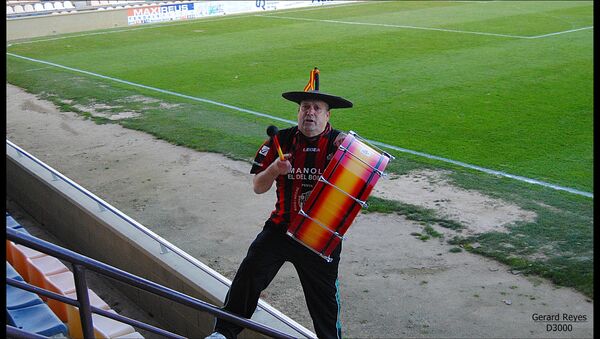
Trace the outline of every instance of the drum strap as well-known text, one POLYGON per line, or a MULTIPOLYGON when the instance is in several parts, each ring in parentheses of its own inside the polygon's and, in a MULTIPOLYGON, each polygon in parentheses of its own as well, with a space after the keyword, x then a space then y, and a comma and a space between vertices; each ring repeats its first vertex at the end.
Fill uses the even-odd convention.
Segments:
MULTIPOLYGON (((327 155, 328 156, 334 153, 336 149, 334 142, 335 140, 341 132, 340 130, 333 129, 330 131, 330 135, 328 140, 327 155)), ((325 167, 326 166, 329 164, 329 160, 331 159, 327 159, 325 167)))

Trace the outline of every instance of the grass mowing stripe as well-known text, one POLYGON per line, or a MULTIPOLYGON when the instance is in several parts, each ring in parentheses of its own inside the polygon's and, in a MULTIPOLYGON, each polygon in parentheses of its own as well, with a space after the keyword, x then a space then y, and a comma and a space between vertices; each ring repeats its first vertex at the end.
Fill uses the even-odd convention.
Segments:
POLYGON ((405 25, 400 25, 376 23, 359 22, 335 20, 317 19, 294 17, 275 15, 256 15, 254 16, 261 17, 295 20, 321 22, 339 24, 375 26, 383 27, 402 28, 408 29, 427 30, 454 33, 479 35, 503 37, 521 39, 535 39, 542 38, 584 30, 593 29, 593 26, 584 27, 575 29, 557 32, 534 36, 524 36, 486 32, 481 32, 447 29, 428 27, 424 27, 405 25))
POLYGON ((358 22, 335 20, 316 19, 293 17, 286 16, 266 15, 257 15, 255 16, 262 17, 306 21, 321 22, 338 24, 359 25, 385 27, 399 28, 412 29, 423 30, 438 31, 454 33, 469 34, 478 35, 493 36, 513 38, 524 39, 529 38, 525 36, 510 35, 506 34, 492 33, 482 32, 464 31, 458 30, 437 28, 427 27, 423 27, 404 25, 385 24, 375 23, 358 22))
MULTIPOLYGON (((293 125, 296 122, 293 121, 258 112, 211 100, 191 96, 170 91, 127 81, 65 66, 49 62, 26 57, 7 52, 8 55, 24 59, 29 61, 41 63, 56 67, 97 77, 129 85, 180 97, 232 109, 242 112, 275 120, 293 125)), ((586 192, 541 181, 511 174, 500 171, 493 170, 470 164, 420 152, 410 150, 396 146, 366 139, 367 141, 380 146, 415 155, 453 164, 458 166, 472 169, 490 174, 497 175, 525 182, 568 192, 588 197, 593 198, 593 193, 586 192)))
MULTIPOLYGON (((101 35, 11 47, 10 52, 196 97, 206 98, 295 121, 294 107, 277 94, 278 89, 292 89, 306 82, 305 70, 319 65, 323 72, 322 89, 353 98, 358 104, 355 109, 334 115, 333 122, 340 129, 356 131, 364 137, 422 152, 582 190, 592 192, 592 68, 591 30, 547 39, 528 40, 377 27, 322 24, 305 21, 272 20, 251 16, 244 16, 232 21, 213 22, 201 20, 189 25, 119 34, 101 35)), ((530 36, 591 25, 591 7, 545 2, 543 7, 521 3, 517 9, 513 3, 498 3, 484 6, 421 2, 383 2, 374 5, 350 6, 304 12, 292 16, 327 19, 446 28, 470 31, 505 33, 530 36)))
POLYGON ((218 102, 208 99, 200 98, 174 92, 153 87, 135 83, 124 80, 106 76, 99 74, 53 63, 26 57, 11 53, 6 53, 8 55, 34 62, 36 62, 76 72, 113 81, 158 92, 171 95, 215 105, 259 116, 264 117, 291 124, 295 124, 296 122, 285 119, 246 109, 223 103, 218 102))
POLYGON ((427 158, 453 164, 458 166, 475 170, 490 174, 509 178, 528 183, 563 191, 591 198, 593 198, 593 193, 582 191, 575 189, 549 183, 542 181, 511 174, 474 165, 458 161, 424 153, 406 149, 367 139, 367 141, 379 146, 427 158))
POLYGON ((186 25, 191 23, 189 22, 184 23, 165 25, 156 25, 149 27, 143 27, 122 29, 106 31, 94 32, 72 35, 51 38, 32 40, 27 41, 15 42, 10 43, 7 47, 14 46, 12 45, 28 44, 66 39, 73 38, 100 35, 128 32, 148 29, 159 28, 167 26, 173 26, 186 25))

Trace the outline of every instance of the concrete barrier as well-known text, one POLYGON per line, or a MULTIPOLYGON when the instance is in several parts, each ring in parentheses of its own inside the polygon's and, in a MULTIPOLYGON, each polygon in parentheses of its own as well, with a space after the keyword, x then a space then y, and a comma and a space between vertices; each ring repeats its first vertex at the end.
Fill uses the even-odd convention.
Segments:
POLYGON ((146 7, 114 8, 109 5, 109 9, 99 10, 95 7, 89 6, 83 1, 75 2, 77 12, 61 14, 23 15, 7 17, 7 32, 6 36, 7 42, 24 39, 53 36, 70 33, 125 27, 131 27, 128 21, 138 26, 143 22, 150 23, 195 20, 203 18, 225 15, 231 15, 256 12, 257 13, 295 8, 336 5, 357 1, 338 0, 296 1, 287 0, 283 1, 195 1, 191 0, 175 3, 159 1, 145 2, 146 7))
MULTIPOLYGON (((6 173, 7 195, 19 205, 47 230, 67 245, 69 249, 217 306, 222 306, 230 283, 228 279, 187 254, 102 200, 7 140, 6 153, 6 173)), ((184 336, 196 338, 212 333, 214 317, 205 312, 195 310, 131 286, 115 282, 115 286, 144 310, 153 314, 156 320, 168 330, 184 336)), ((296 337, 317 337, 313 333, 261 300, 259 306, 251 319, 296 337)), ((262 337, 255 332, 244 330, 239 337, 244 338, 262 337)))
POLYGON ((6 38, 7 42, 17 40, 41 37, 57 36, 57 35, 87 31, 124 27, 128 27, 126 8, 100 11, 96 10, 88 11, 79 11, 75 13, 47 15, 38 15, 15 18, 6 20, 6 38))

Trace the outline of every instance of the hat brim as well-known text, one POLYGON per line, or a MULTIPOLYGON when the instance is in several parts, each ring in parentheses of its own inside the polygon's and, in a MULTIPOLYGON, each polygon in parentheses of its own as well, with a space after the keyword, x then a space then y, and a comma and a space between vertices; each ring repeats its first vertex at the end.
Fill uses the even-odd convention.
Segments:
POLYGON ((310 91, 306 92, 302 91, 294 91, 290 92, 286 92, 281 95, 286 99, 295 102, 299 104, 305 100, 319 100, 323 101, 327 103, 330 109, 335 108, 349 108, 353 107, 353 103, 341 97, 314 91, 310 91))

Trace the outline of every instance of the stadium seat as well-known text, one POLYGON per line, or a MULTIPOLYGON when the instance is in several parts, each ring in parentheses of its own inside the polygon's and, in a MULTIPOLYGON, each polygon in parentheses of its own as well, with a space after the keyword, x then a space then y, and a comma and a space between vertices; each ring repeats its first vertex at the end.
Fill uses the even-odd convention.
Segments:
MULTIPOLYGON (((45 277, 44 284, 44 288, 48 290, 65 296, 74 292, 75 292, 75 286, 74 279, 73 275, 71 271, 68 271, 45 277)), ((67 304, 54 299, 48 298, 47 304, 58 317, 60 320, 67 322, 67 304)))
POLYGON ((49 11, 53 11, 54 9, 54 7, 52 3, 50 2, 46 2, 43 4, 44 10, 49 11))
POLYGON ((12 6, 8 6, 7 4, 6 9, 6 13, 7 15, 15 13, 14 12, 13 8, 12 6))
POLYGON ((36 3, 33 5, 34 11, 45 11, 44 6, 44 5, 40 3, 36 3))
POLYGON ((116 339, 144 339, 144 337, 138 332, 133 332, 133 333, 122 335, 123 336, 113 337, 116 339))
POLYGON ((14 12, 15 13, 23 13, 25 12, 23 7, 20 5, 15 5, 13 6, 14 12))
POLYGON ((92 0, 91 2, 90 0, 90 6, 98 6, 100 5, 100 1, 96 0, 92 0))
POLYGON ((11 241, 10 240, 6 240, 6 258, 7 262, 12 264, 14 261, 14 260, 12 256, 12 247, 16 245, 11 241))
POLYGON ((64 9, 63 3, 59 1, 55 2, 54 3, 54 8, 57 10, 64 9))
MULTIPOLYGON (((6 284, 6 305, 7 309, 13 309, 25 307, 44 302, 36 294, 11 285, 6 284)), ((7 261, 6 266, 6 277, 9 278, 20 281, 24 281, 23 279, 13 267, 7 261)))
POLYGON ((28 271, 27 273, 28 260, 41 257, 46 255, 46 254, 19 244, 10 245, 11 257, 7 259, 12 259, 11 263, 16 270, 25 280, 25 281, 29 281, 28 271))
POLYGON ((67 328, 48 307, 46 304, 42 303, 26 307, 11 310, 7 309, 7 314, 6 318, 8 324, 28 332, 36 333, 45 336, 50 336, 67 335, 67 328))
POLYGON ((30 4, 25 4, 23 8, 25 12, 33 12, 35 11, 34 7, 30 4))
MULTIPOLYGON (((44 288, 45 277, 69 271, 68 267, 56 258, 48 255, 37 258, 29 259, 27 270, 28 268, 29 283, 30 283, 36 286, 44 288)), ((41 297, 45 300, 48 299, 45 297, 41 297)))
POLYGON ((9 228, 14 228, 18 226, 21 226, 12 216, 8 215, 6 217, 6 227, 9 228))
MULTIPOLYGON (((92 314, 92 321, 94 325, 94 334, 96 338, 114 338, 116 337, 134 333, 135 329, 130 325, 123 323, 117 321, 97 314, 92 314)), ((113 310, 107 310, 112 313, 118 313, 113 310)))
POLYGON ((6 277, 9 278, 21 281, 25 281, 24 280, 20 275, 12 266, 9 262, 6 262, 6 277))
POLYGON ((109 3, 110 2, 106 0, 102 0, 98 2, 101 4, 99 5, 108 5, 109 3))
MULTIPOLYGON (((71 305, 67 305, 67 323, 69 330, 69 336, 72 338, 82 338, 83 334, 80 316, 79 312, 79 308, 71 305)), ((105 310, 109 310, 111 307, 94 292, 90 289, 88 289, 88 294, 90 302, 90 305, 105 310)), ((76 291, 66 296, 73 299, 77 299, 76 291)))
MULTIPOLYGON (((11 216, 7 213, 6 218, 6 227, 8 228, 12 228, 12 229, 24 231, 23 227, 11 216)), ((6 240, 6 250, 7 260, 12 263, 12 257, 10 248, 15 244, 12 241, 6 240)))
POLYGON ((75 8, 71 1, 64 1, 63 3, 63 7, 66 9, 71 9, 75 8))
MULTIPOLYGON (((15 243, 9 240, 6 240, 6 258, 8 262, 13 263, 13 257, 12 252, 13 254, 13 248, 15 245, 15 243)), ((19 226, 12 228, 17 231, 23 233, 30 234, 29 233, 26 229, 19 225, 19 226)))
POLYGON ((6 285, 6 309, 11 310, 21 308, 43 303, 42 299, 36 294, 32 292, 7 284, 6 285))

